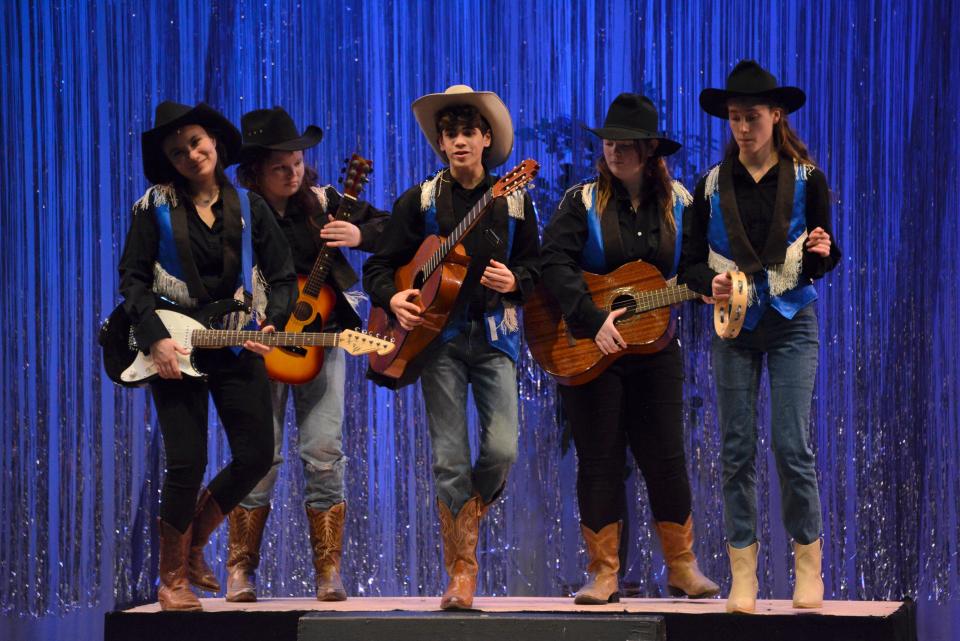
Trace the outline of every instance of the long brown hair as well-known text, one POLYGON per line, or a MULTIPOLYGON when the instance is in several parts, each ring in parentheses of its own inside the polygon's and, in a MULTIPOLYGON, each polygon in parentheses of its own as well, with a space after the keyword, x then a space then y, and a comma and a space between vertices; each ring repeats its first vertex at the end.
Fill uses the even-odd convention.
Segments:
MULTIPOLYGON (((318 223, 321 227, 326 222, 318 220, 321 214, 319 203, 311 188, 317 185, 318 173, 304 159, 304 175, 300 187, 289 199, 297 209, 305 213, 314 225, 318 223)), ((265 162, 273 151, 268 149, 259 149, 256 154, 239 165, 237 171, 237 178, 240 185, 264 197, 259 181, 265 162)))
MULTIPOLYGON (((781 113, 780 121, 773 125, 772 139, 774 147, 779 154, 783 154, 796 161, 804 164, 817 165, 810 155, 806 145, 788 123, 786 112, 778 105, 764 105, 771 109, 779 109, 781 113)), ((724 156, 728 158, 739 155, 740 148, 732 134, 725 148, 724 156)))
MULTIPOLYGON (((643 161, 642 183, 643 187, 641 195, 640 208, 646 207, 651 203, 656 203, 660 212, 661 222, 667 229, 675 230, 675 223, 671 208, 673 196, 672 179, 663 156, 647 156, 643 161)), ((597 203, 596 214, 600 217, 613 194, 613 184, 616 179, 610 170, 602 154, 596 164, 598 172, 597 203)), ((639 140, 634 140, 634 144, 640 159, 649 152, 649 146, 639 140)))

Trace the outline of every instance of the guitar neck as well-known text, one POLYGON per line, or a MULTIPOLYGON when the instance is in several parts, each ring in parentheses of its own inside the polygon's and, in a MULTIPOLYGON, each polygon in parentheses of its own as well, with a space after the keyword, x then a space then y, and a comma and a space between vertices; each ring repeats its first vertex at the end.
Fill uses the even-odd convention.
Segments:
POLYGON ((493 201, 493 188, 489 188, 483 195, 440 246, 426 263, 423 270, 425 276, 428 277, 441 263, 447 255, 477 223, 489 208, 493 201))
POLYGON ((288 347, 292 346, 309 347, 317 346, 330 347, 340 347, 340 335, 336 333, 303 333, 281 332, 266 333, 253 330, 194 330, 191 335, 191 346, 198 348, 216 348, 241 345, 248 340, 275 347, 288 347))
POLYGON ((637 297, 637 308, 636 313, 641 313, 655 309, 672 305, 697 298, 700 295, 691 290, 685 285, 671 286, 656 290, 641 292, 637 297))
MULTIPOLYGON (((318 295, 329 273, 330 268, 338 250, 328 247, 326 242, 322 242, 321 246, 314 264, 304 286, 304 293, 314 297, 318 295)), ((337 210, 334 220, 347 220, 353 213, 357 200, 352 194, 344 193, 337 210)))

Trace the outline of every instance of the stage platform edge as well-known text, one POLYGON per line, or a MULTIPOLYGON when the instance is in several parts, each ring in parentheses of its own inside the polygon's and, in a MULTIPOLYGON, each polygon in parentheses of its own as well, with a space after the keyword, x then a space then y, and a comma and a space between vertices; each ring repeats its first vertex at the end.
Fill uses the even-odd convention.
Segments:
POLYGON ((826 601, 822 610, 795 610, 789 601, 760 600, 756 615, 727 615, 722 599, 623 599, 620 603, 601 606, 577 606, 568 598, 512 597, 477 597, 472 611, 441 612, 438 597, 360 597, 337 603, 322 603, 312 599, 267 599, 251 604, 230 604, 221 599, 202 599, 204 612, 161 612, 157 603, 106 614, 104 641, 207 641, 224 638, 234 641, 319 641, 332 638, 341 641, 578 641, 644 641, 648 639, 676 641, 715 639, 806 641, 916 641, 916 610, 914 602, 826 601))

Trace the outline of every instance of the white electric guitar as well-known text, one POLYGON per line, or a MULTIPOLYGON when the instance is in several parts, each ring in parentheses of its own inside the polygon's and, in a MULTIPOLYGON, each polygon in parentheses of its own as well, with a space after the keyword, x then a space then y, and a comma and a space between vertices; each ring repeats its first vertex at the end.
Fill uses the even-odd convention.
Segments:
MULTIPOLYGON (((359 331, 346 330, 336 333, 273 332, 268 333, 252 330, 210 329, 214 321, 228 314, 243 310, 242 302, 231 300, 214 302, 195 315, 205 322, 170 308, 155 310, 172 338, 183 347, 191 350, 191 354, 177 354, 182 374, 193 377, 203 376, 194 359, 195 349, 241 346, 248 340, 275 347, 338 347, 353 355, 373 353, 387 354, 395 349, 396 345, 388 340, 359 331)), ((142 352, 136 342, 132 326, 122 306, 118 306, 101 328, 99 341, 103 349, 104 366, 110 379, 123 386, 137 386, 158 376, 157 369, 150 356, 142 352)))

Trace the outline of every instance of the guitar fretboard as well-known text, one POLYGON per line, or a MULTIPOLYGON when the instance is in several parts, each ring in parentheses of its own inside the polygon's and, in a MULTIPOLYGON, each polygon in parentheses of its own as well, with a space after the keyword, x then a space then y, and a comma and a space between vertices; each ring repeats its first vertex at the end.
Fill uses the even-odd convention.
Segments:
POLYGON ((424 279, 428 278, 441 263, 453 247, 459 243, 464 235, 475 225, 493 200, 493 189, 491 187, 471 209, 431 257, 424 265, 423 271, 424 279))
MULTIPOLYGON (((313 266, 304 286, 304 293, 315 298, 318 295, 328 275, 330 267, 337 250, 333 248, 328 247, 326 242, 323 242, 313 266)), ((357 202, 355 197, 347 193, 344 193, 335 216, 335 220, 348 220, 353 212, 353 208, 357 202)))
POLYGON ((340 333, 302 333, 280 332, 267 333, 251 330, 193 330, 191 334, 191 346, 199 348, 215 348, 231 346, 239 346, 248 340, 257 342, 268 346, 285 347, 295 346, 306 347, 318 346, 331 347, 338 347, 340 343, 340 333))
POLYGON ((614 302, 610 310, 626 308, 633 313, 641 313, 668 306, 696 298, 700 295, 691 290, 685 285, 678 285, 655 290, 636 293, 635 297, 631 297, 623 303, 614 302))

